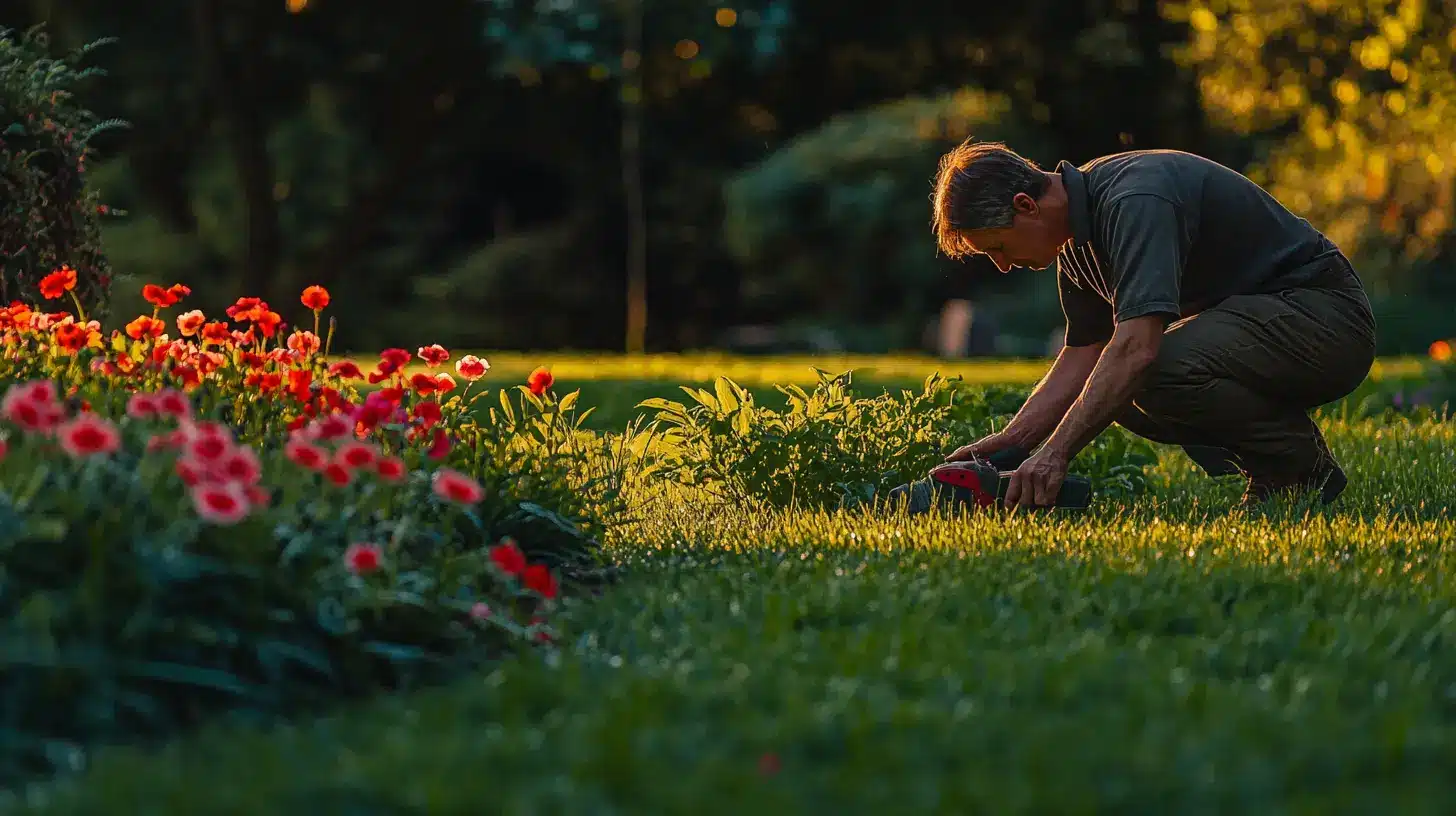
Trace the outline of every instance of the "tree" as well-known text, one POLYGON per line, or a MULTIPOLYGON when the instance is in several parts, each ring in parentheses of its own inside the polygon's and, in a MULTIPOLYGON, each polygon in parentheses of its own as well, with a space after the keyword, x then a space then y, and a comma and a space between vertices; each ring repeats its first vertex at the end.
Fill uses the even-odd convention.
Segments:
POLYGON ((1371 0, 1362 3, 1327 0, 1193 0, 1163 5, 1165 16, 1186 22, 1192 35, 1175 57, 1196 72, 1204 104, 1214 122, 1242 133, 1273 136, 1272 146, 1249 174, 1351 251, 1377 252, 1381 244, 1405 262, 1453 250, 1453 208, 1456 204, 1456 130, 1456 3, 1451 0, 1371 0))
POLYGON ((543 70, 556 66, 584 67, 594 80, 616 82, 621 110, 620 149, 623 191, 628 218, 626 348, 629 354, 645 351, 647 318, 647 221, 643 185, 642 132, 650 103, 669 99, 681 85, 707 78, 712 72, 714 59, 745 48, 760 65, 779 51, 780 33, 790 22, 788 0, 743 0, 731 6, 700 0, 565 0, 561 2, 527 3, 514 0, 481 0, 493 7, 486 34, 502 51, 498 70, 533 82, 543 70))

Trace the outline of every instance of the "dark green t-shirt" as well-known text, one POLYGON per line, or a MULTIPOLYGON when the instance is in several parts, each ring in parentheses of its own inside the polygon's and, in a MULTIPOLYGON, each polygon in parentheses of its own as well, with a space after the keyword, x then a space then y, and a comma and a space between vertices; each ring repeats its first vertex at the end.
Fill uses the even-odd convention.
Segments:
POLYGON ((1067 321, 1065 344, 1077 347, 1105 341, 1112 336, 1115 323, 1148 314, 1165 313, 1175 319, 1193 315, 1232 295, 1273 291, 1296 282, 1300 268, 1337 248, 1327 237, 1242 174, 1210 160, 1180 151, 1146 150, 1100 157, 1079 168, 1062 161, 1057 168, 1067 188, 1073 237, 1058 256, 1058 284, 1062 308, 1067 321))

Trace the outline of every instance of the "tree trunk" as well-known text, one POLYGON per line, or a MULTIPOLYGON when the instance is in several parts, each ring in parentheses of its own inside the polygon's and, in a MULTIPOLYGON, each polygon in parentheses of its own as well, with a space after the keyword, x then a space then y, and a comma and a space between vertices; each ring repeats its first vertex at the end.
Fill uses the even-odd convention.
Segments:
POLYGON ((628 354, 639 354, 645 351, 647 311, 647 229, 642 174, 641 138, 643 111, 642 61, 643 57, 643 0, 626 0, 625 64, 621 99, 623 106, 622 116, 621 155, 628 224, 626 271, 627 275, 626 350, 628 354))
POLYGON ((267 298, 281 262, 282 246, 277 204, 274 198, 275 176, 267 146, 268 124, 261 108, 262 102, 254 67, 261 58, 264 35, 258 9, 248 9, 243 19, 244 53, 235 56, 229 52, 224 36, 218 0, 194 0, 194 20, 199 54, 208 84, 226 123, 244 203, 246 240, 239 283, 240 295, 267 298))

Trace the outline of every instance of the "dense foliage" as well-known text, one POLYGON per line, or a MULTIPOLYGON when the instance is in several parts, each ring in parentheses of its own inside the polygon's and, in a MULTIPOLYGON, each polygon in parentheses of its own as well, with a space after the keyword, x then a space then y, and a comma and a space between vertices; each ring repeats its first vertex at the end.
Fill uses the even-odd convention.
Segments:
POLYGON ((84 180, 94 136, 122 124, 115 120, 102 120, 76 102, 75 95, 81 83, 101 73, 95 67, 82 68, 82 62, 103 40, 56 59, 50 55, 48 35, 38 29, 19 34, 0 28, 0 304, 20 300, 34 304, 40 278, 63 265, 77 272, 76 296, 95 316, 103 316, 111 283, 112 269, 102 252, 100 218, 109 210, 84 180))

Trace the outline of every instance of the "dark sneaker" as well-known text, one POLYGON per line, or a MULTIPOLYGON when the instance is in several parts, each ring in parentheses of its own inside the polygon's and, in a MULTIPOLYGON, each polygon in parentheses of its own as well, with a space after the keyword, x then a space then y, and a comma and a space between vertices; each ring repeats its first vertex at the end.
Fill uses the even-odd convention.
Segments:
POLYGON ((1321 436, 1318 441, 1320 451, 1315 465, 1306 472, 1289 476, 1274 476, 1258 474, 1251 476, 1241 504, 1246 507, 1260 504, 1276 496, 1286 495, 1295 497, 1317 492, 1320 505, 1329 505, 1339 497, 1348 484, 1347 477, 1321 436))

